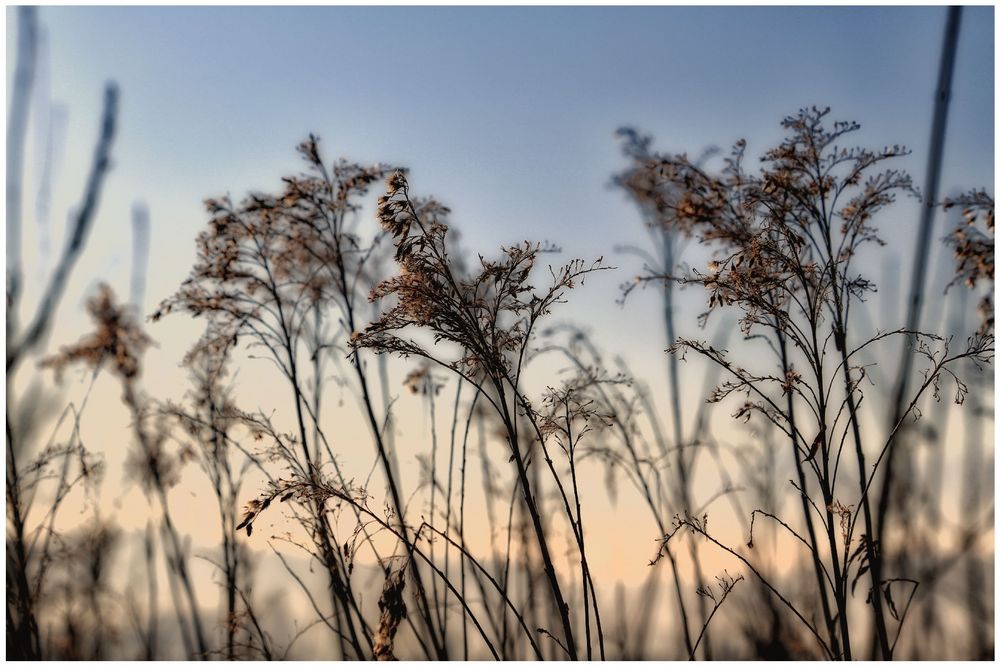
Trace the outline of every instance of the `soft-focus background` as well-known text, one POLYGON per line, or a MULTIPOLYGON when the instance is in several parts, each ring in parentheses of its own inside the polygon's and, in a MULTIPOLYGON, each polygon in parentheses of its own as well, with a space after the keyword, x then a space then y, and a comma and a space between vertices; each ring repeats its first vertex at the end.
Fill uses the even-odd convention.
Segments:
MULTIPOLYGON (((668 393, 660 296, 656 287, 636 290, 622 304, 620 287, 642 271, 642 260, 621 249, 650 243, 639 212, 611 179, 628 165, 614 130, 628 124, 654 136, 657 149, 692 154, 747 138, 750 162, 782 138, 779 120, 807 105, 831 106, 833 118, 860 121, 856 142, 872 146, 906 144, 913 152, 899 162, 923 185, 946 8, 893 8, 483 8, 321 7, 299 8, 71 8, 41 7, 35 84, 30 103, 23 180, 24 304, 35 304, 63 246, 68 215, 78 206, 92 157, 105 81, 120 86, 120 125, 93 229, 64 294, 47 347, 52 352, 92 329, 83 305, 103 281, 126 299, 134 276, 133 219, 137 207, 149 212, 149 250, 139 308, 146 316, 186 278, 195 256, 194 236, 205 227, 204 197, 279 189, 281 177, 301 169, 294 147, 311 132, 321 136, 324 156, 406 166, 414 192, 434 195, 452 209, 452 221, 470 258, 527 239, 553 242, 563 250, 551 260, 602 257, 617 270, 593 275, 554 316, 584 328, 609 358, 619 356, 663 406, 668 393)), ((985 6, 964 9, 957 50, 939 192, 945 196, 994 183, 994 10, 985 6)), ((105 373, 90 391, 79 429, 88 447, 100 453, 107 469, 96 499, 100 515, 123 531, 113 577, 120 586, 140 570, 142 537, 156 513, 125 469, 130 419, 116 381, 105 373)), ((584 468, 590 560, 611 618, 617 596, 641 595, 658 533, 627 485, 609 495, 602 468, 584 468)), ((903 199, 878 219, 888 245, 879 261, 863 268, 880 289, 856 317, 857 327, 896 327, 903 320, 920 204, 903 199)), ((278 510, 263 517, 248 544, 256 561, 255 595, 276 644, 287 644, 314 614, 273 553, 268 538, 289 528, 278 510)), ((203 519, 210 491, 193 464, 169 496, 179 530, 190 541, 191 567, 211 629, 216 627, 214 569, 207 561, 220 542, 218 521, 203 519)), ((146 354, 141 383, 156 398, 182 400, 188 386, 181 360, 203 330, 199 322, 178 314, 146 327, 156 345, 146 354)), ((416 364, 394 360, 390 365, 402 485, 415 492, 430 428, 426 400, 405 390, 401 381, 416 364)), ((323 415, 348 476, 364 479, 376 462, 352 389, 333 385, 323 415)), ((291 424, 286 389, 275 382, 271 364, 239 353, 234 388, 241 408, 273 412, 277 424, 291 424)), ((88 392, 90 373, 71 368, 58 385, 32 361, 21 367, 11 386, 21 392, 42 374, 54 406, 79 403, 88 392)), ((935 332, 945 316, 942 301, 952 259, 937 242, 925 267, 929 281, 925 321, 935 332)), ((706 297, 697 286, 678 293, 678 335, 709 338, 734 322, 715 316, 708 334, 697 327, 706 297)), ((668 597, 662 593, 646 657, 684 657, 668 597)), ((957 447, 948 455, 939 504, 956 522, 962 514, 963 471, 957 447)), ((704 365, 681 364, 683 410, 691 419, 703 400, 704 365)), ((723 499, 710 506, 714 528, 742 545, 743 521, 723 499)), ((735 446, 755 438, 721 409, 713 413, 712 436, 735 446)), ((331 658, 321 627, 299 638, 288 657, 331 658)), ((707 575, 744 572, 737 560, 704 546, 698 559, 707 575)), ((989 507, 993 502, 992 418, 980 428, 989 507)), ((16 9, 7 8, 7 94, 11 91, 18 27, 16 9)), ((720 488, 719 473, 706 461, 694 482, 704 502, 720 488)), ((884 426, 889 380, 868 399, 869 418, 884 426)), ((735 602, 721 609, 719 623, 740 627, 741 606, 735 602)), ((271 543, 309 578, 305 558, 283 543, 271 543)), ((992 592, 992 529, 980 546, 992 592)), ((934 236, 938 240, 955 224, 953 213, 938 212, 934 236)), ((741 493, 749 493, 738 458, 725 461, 741 493)), ((241 503, 257 496, 264 480, 251 474, 241 493, 241 503)), ((73 508, 59 516, 60 528, 69 531, 86 517, 73 508)), ((123 622, 119 657, 134 657, 128 622, 123 622)), ((878 369, 891 379, 899 348, 890 347, 878 369)), ((965 657, 958 639, 935 655, 918 657, 965 657)), ((483 525, 469 543, 489 544, 489 529, 483 525)), ((986 381, 979 404, 992 406, 992 381, 986 381)), ((165 628, 171 623, 169 596, 161 592, 165 628)), ((162 657, 185 657, 167 641, 162 657)), ((374 228, 372 196, 362 218, 374 228)), ((792 492, 778 472, 779 495, 792 492)), ((440 430, 451 427, 439 404, 440 430)), ((695 249, 688 260, 694 265, 706 258, 695 249)), ((738 331, 728 348, 739 353, 738 331)), ((453 400, 449 383, 440 402, 453 400)))

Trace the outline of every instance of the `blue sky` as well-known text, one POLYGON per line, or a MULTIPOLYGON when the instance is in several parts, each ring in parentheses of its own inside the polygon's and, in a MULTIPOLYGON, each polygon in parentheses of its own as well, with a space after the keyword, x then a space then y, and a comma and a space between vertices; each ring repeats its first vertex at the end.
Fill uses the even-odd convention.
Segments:
MULTIPOLYGON (((749 137, 751 155, 780 137, 779 119, 805 105, 832 105, 836 117, 862 122, 861 143, 907 143, 915 152, 904 164, 923 183, 933 96, 946 10, 941 7, 901 8, 400 8, 396 7, 230 8, 52 8, 40 10, 49 39, 52 98, 67 105, 69 121, 54 211, 66 210, 79 197, 96 127, 102 82, 113 77, 122 88, 122 118, 115 163, 95 233, 89 273, 127 284, 129 210, 136 199, 148 204, 154 229, 147 306, 170 291, 185 275, 193 253, 193 237, 204 221, 200 201, 207 195, 275 187, 280 176, 298 167, 294 147, 309 131, 321 134, 328 155, 411 166, 414 190, 434 194, 451 206, 468 248, 488 253, 500 244, 528 238, 554 240, 575 256, 593 257, 644 237, 636 212, 608 184, 611 174, 624 165, 612 132, 625 123, 653 133, 660 148, 696 152, 713 143, 726 146, 741 136, 749 137)), ((966 8, 963 18, 946 147, 943 191, 993 184, 993 8, 966 8)), ((657 321, 641 304, 622 313, 613 303, 618 285, 638 269, 630 258, 611 257, 623 270, 593 286, 592 298, 605 305, 593 325, 610 318, 649 338, 645 323, 657 321)), ((915 204, 903 203, 885 224, 915 224, 915 204)), ((89 280, 70 299, 83 299, 89 280)), ((890 251, 908 255, 908 247, 892 245, 890 251)))
MULTIPOLYGON (((899 8, 409 8, 387 7, 241 8, 44 8, 39 13, 47 34, 47 72, 40 76, 40 89, 66 111, 65 144, 55 179, 53 228, 78 200, 92 152, 103 82, 112 78, 121 86, 121 118, 114 162, 91 243, 66 299, 67 318, 80 317, 78 308, 97 280, 109 280, 124 293, 128 280, 130 213, 134 201, 148 204, 153 227, 146 309, 175 288, 190 267, 196 233, 205 223, 200 201, 208 195, 276 187, 281 176, 299 167, 294 147, 310 131, 322 136, 327 155, 407 165, 415 191, 436 195, 451 207, 467 248, 488 254, 500 245, 528 238, 555 241, 570 255, 591 258, 604 253, 621 270, 594 279, 580 308, 571 304, 563 313, 586 322, 609 343, 646 352, 660 349, 656 295, 639 295, 623 310, 614 304, 619 286, 638 270, 635 259, 613 255, 612 246, 645 240, 637 214, 608 182, 624 164, 612 132, 624 123, 654 134, 661 149, 697 151, 747 136, 751 156, 780 138, 779 119, 804 105, 832 105, 835 117, 861 121, 860 143, 907 143, 915 153, 902 162, 922 184, 945 12, 943 7, 899 8)), ((962 22, 947 138, 942 193, 993 184, 994 141, 993 8, 966 8, 962 22)), ((917 203, 904 201, 883 218, 894 256, 909 256, 917 203)), ((197 331, 177 321, 159 327, 167 347, 151 362, 167 374, 197 331)), ((44 127, 49 105, 38 103, 32 121, 44 127)), ((883 267, 872 267, 873 277, 890 294, 883 267)), ((687 294, 687 307, 701 309, 703 295, 687 294)), ((30 228, 26 238, 26 264, 32 266, 30 228)))
MULTIPOLYGON (((779 118, 807 104, 833 105, 835 116, 863 122, 862 143, 907 143, 915 152, 904 164, 923 183, 934 88, 946 9, 941 7, 899 8, 516 8, 313 7, 309 8, 43 8, 41 12, 49 51, 46 89, 69 113, 61 164, 56 176, 55 225, 78 198, 92 149, 103 81, 113 77, 122 89, 121 131, 114 151, 116 168, 109 181, 91 250, 78 275, 90 276, 70 298, 77 304, 98 277, 126 284, 129 214, 134 201, 144 200, 151 210, 154 252, 150 266, 149 305, 175 287, 191 263, 194 235, 204 222, 200 202, 207 195, 275 187, 279 177, 298 166, 293 147, 310 131, 322 135, 328 155, 411 166, 413 187, 448 202, 471 250, 484 251, 525 238, 553 240, 572 254, 589 257, 607 253, 612 245, 643 240, 637 215, 607 181, 623 163, 612 135, 621 124, 633 124, 653 134, 662 149, 693 151, 748 136, 751 154, 779 137, 779 118)), ((943 193, 993 183, 993 8, 966 8, 962 23, 944 165, 943 193)), ((620 256, 621 275, 595 286, 595 295, 615 318, 625 317, 631 331, 642 331, 642 308, 616 314, 612 304, 617 286, 637 268, 620 256)), ((914 203, 903 203, 885 224, 913 224, 914 203)), ((35 124, 47 123, 44 104, 35 105, 35 124)), ((892 245, 889 251, 909 255, 908 247, 892 245)))

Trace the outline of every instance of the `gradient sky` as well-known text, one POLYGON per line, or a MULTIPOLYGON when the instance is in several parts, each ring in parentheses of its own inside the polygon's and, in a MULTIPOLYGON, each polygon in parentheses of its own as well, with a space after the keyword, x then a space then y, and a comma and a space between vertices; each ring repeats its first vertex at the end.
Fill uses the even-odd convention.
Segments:
MULTIPOLYGON (((67 291, 53 345, 75 340, 87 324, 81 306, 99 280, 109 281, 123 295, 128 293, 131 207, 140 200, 151 210, 152 244, 145 307, 147 313, 185 278, 194 256, 194 237, 206 222, 201 203, 205 196, 277 188, 281 176, 300 168, 294 146, 311 131, 322 136, 325 155, 410 166, 413 191, 435 195, 451 207, 466 249, 485 253, 526 238, 558 242, 569 256, 606 257, 621 270, 589 280, 583 299, 560 312, 592 328, 598 340, 650 374, 646 379, 660 389, 663 345, 655 293, 638 294, 624 309, 615 304, 619 286, 639 270, 638 260, 613 254, 612 246, 645 240, 638 213, 608 182, 625 164, 612 133, 625 123, 653 134, 660 149, 695 152, 747 136, 752 156, 780 139, 780 118, 808 105, 832 106, 834 118, 860 120, 859 144, 907 144, 915 153, 901 162, 922 185, 946 8, 373 8, 43 8, 39 10, 46 37, 47 62, 40 75, 27 152, 25 262, 28 277, 41 274, 46 260, 32 222, 43 128, 52 121, 62 144, 54 177, 52 225, 58 245, 66 213, 80 198, 96 134, 103 82, 113 78, 121 88, 120 132, 113 150, 114 162, 90 242, 67 291)), ((944 159, 942 194, 994 184, 994 9, 977 6, 963 14, 944 159)), ((149 353, 145 382, 152 394, 180 396, 184 374, 177 364, 201 328, 175 316, 151 329, 160 346, 149 353)), ((884 218, 893 255, 911 255, 918 205, 905 201, 884 218)), ((7 8, 8 90, 13 62, 14 9, 7 8)), ((267 389, 247 382, 249 401, 267 404, 267 389)), ((124 432, 122 422, 90 425, 100 436, 124 432)), ((881 280, 892 273, 876 266, 873 277, 889 294, 901 287, 881 280)), ((684 303, 699 313, 705 295, 687 293, 684 303)), ((101 400, 114 404, 117 389, 106 383, 101 400)), ((692 317, 680 333, 697 335, 692 317)))
MULTIPOLYGON (((901 8, 314 8, 42 8, 41 15, 49 36, 51 97, 68 108, 65 155, 56 177, 55 222, 79 196, 96 129, 102 82, 113 77, 122 88, 121 132, 114 150, 116 168, 109 181, 87 260, 76 275, 99 276, 127 285, 129 212, 134 200, 145 201, 151 210, 153 245, 147 307, 159 300, 185 275, 193 253, 193 237, 204 221, 200 203, 205 196, 275 186, 280 176, 298 167, 294 146, 310 131, 321 135, 328 155, 411 166, 414 190, 434 194, 451 206, 468 248, 484 251, 525 238, 554 240, 570 254, 586 257, 608 254, 612 245, 644 239, 636 213, 607 182, 624 164, 612 132, 625 123, 652 133, 661 149, 698 151, 711 143, 725 147, 741 136, 749 137, 751 154, 779 138, 778 120, 805 105, 832 105, 835 117, 862 121, 861 142, 908 144, 915 152, 904 163, 922 184, 945 8, 901 8)), ((942 192, 993 183, 993 8, 967 8, 962 24, 946 150, 942 192)), ((636 269, 633 259, 618 258, 623 273, 596 286, 595 298, 613 300, 618 284, 636 269)), ((642 331, 641 319, 629 320, 628 331, 642 331)), ((615 316, 638 317, 639 307, 615 316)))

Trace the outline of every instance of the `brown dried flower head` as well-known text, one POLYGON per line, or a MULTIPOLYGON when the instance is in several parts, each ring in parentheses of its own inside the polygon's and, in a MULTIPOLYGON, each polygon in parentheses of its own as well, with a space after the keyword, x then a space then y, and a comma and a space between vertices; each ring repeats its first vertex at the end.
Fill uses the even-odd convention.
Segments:
POLYGON ((433 334, 435 345, 448 342, 461 351, 461 356, 447 363, 451 368, 467 376, 505 377, 516 366, 536 320, 562 300, 563 293, 590 272, 600 269, 600 260, 589 266, 576 259, 552 274, 552 287, 537 293, 528 281, 541 253, 553 249, 530 242, 503 248, 500 259, 488 260, 480 255, 478 270, 466 275, 459 261, 449 255, 447 217, 449 210, 434 199, 415 199, 410 197, 408 184, 402 172, 396 172, 389 178, 386 195, 379 200, 379 221, 394 238, 399 274, 376 285, 371 294, 372 302, 395 296, 395 305, 363 331, 352 336, 351 344, 354 349, 368 348, 378 352, 435 359, 429 349, 400 333, 409 327, 422 328, 433 334))
POLYGON ((956 273, 951 285, 960 282, 971 288, 975 288, 980 281, 990 282, 990 291, 980 299, 979 310, 981 317, 979 333, 984 334, 992 330, 994 326, 994 308, 992 290, 995 281, 994 264, 995 256, 994 199, 983 190, 968 192, 957 198, 944 200, 943 206, 946 210, 953 207, 961 207, 963 223, 950 233, 946 240, 954 249, 956 261, 956 273))
POLYGON ((114 293, 108 285, 101 284, 96 295, 88 301, 87 308, 97 329, 74 345, 62 348, 59 354, 42 361, 41 366, 54 369, 58 377, 67 365, 78 362, 96 368, 107 362, 121 379, 130 382, 139 375, 141 368, 141 357, 151 342, 129 310, 115 301, 114 293))

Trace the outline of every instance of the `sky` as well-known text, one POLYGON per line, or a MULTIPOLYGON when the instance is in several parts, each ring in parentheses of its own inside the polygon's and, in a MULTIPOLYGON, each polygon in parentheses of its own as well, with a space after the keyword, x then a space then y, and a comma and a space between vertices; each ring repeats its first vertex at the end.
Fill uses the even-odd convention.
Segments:
MULTIPOLYGON (((311 131, 321 135, 327 155, 408 165, 414 190, 435 195, 450 206, 471 250, 485 251, 526 238, 554 240, 570 255, 591 258, 609 253, 612 246, 644 239, 638 217, 621 193, 608 187, 611 175, 625 165, 612 132, 623 124, 651 133, 661 149, 697 153, 710 144, 725 148, 743 136, 761 150, 779 137, 778 120, 806 105, 833 106, 834 117, 861 121, 860 142, 907 144, 915 152, 904 163, 922 184, 945 8, 404 8, 395 7, 227 8, 107 8, 44 8, 40 14, 48 33, 50 95, 69 116, 53 208, 57 217, 78 199, 95 135, 103 82, 112 78, 121 86, 121 128, 114 152, 115 163, 93 238, 90 267, 82 265, 78 275, 127 271, 129 244, 121 242, 134 201, 150 208, 154 254, 149 268, 148 305, 153 305, 184 277, 193 255, 192 239, 205 220, 200 203, 205 196, 274 187, 281 175, 299 167, 293 147, 311 131)), ((945 154, 943 192, 993 182, 993 8, 966 8, 962 25, 945 154)), ((612 301, 622 277, 595 287, 612 301)), ((628 258, 610 258, 629 272, 628 258)), ((639 318, 636 307, 618 315, 639 318)))
MULTIPOLYGON (((465 248, 486 254, 524 239, 554 241, 571 257, 604 257, 619 270, 595 277, 559 315, 580 322, 661 390, 663 338, 655 293, 638 293, 623 307, 616 304, 620 286, 641 269, 637 259, 614 252, 614 247, 646 240, 638 214, 609 180, 626 165, 613 131, 627 124, 653 135, 658 149, 698 153, 710 144, 725 148, 747 136, 751 156, 780 140, 780 119, 806 105, 832 106, 834 118, 860 121, 858 141, 867 145, 906 144, 914 153, 901 163, 923 184, 946 8, 940 7, 730 8, 504 8, 410 7, 208 8, 42 7, 46 55, 33 110, 27 165, 25 260, 28 274, 40 278, 52 257, 39 250, 41 222, 32 227, 45 127, 52 126, 58 142, 50 224, 57 249, 66 214, 79 199, 93 150, 104 81, 115 80, 121 89, 120 130, 113 149, 113 164, 90 241, 65 296, 52 346, 72 342, 87 325, 82 305, 101 279, 127 295, 130 257, 130 212, 137 201, 148 206, 152 226, 145 309, 149 312, 185 278, 194 256, 194 237, 207 221, 201 203, 206 196, 280 187, 280 177, 300 168, 294 146, 311 132, 320 135, 325 155, 409 166, 413 191, 434 195, 451 208, 465 248)), ((979 7, 964 9, 949 115, 941 192, 947 194, 994 183, 994 9, 979 7)), ((148 354, 145 383, 152 393, 181 396, 184 378, 179 359, 200 333, 196 324, 175 316, 150 328, 159 346, 148 354)), ((912 252, 917 204, 905 201, 885 217, 891 254, 905 258, 912 252)), ((900 292, 909 266, 902 260, 872 270, 884 290, 900 292)), ((117 389, 109 382, 100 385, 91 406, 97 416, 117 402, 117 389)), ((125 417, 94 419, 90 432, 107 438, 124 431, 125 417)), ((247 381, 241 386, 247 401, 268 404, 269 385, 247 381)), ((9 91, 16 20, 7 8, 7 67, 9 91)), ((704 295, 686 293, 681 306, 700 313, 704 295)), ((682 323, 681 335, 697 335, 693 324, 682 323)), ((29 304, 39 283, 36 279, 25 294, 29 304)), ((82 382, 66 390, 78 396, 82 382)))

